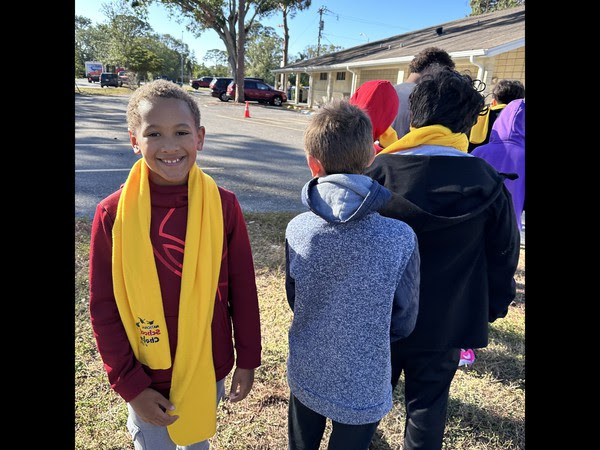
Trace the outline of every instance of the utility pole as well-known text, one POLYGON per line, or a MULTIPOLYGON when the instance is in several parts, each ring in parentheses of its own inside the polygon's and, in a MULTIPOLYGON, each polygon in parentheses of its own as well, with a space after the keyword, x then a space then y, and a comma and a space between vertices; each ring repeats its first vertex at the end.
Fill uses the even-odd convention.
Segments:
POLYGON ((324 27, 324 23, 322 19, 322 16, 325 11, 327 11, 327 7, 323 6, 318 10, 320 16, 319 25, 318 41, 317 50, 317 58, 320 54, 320 43, 321 39, 322 31, 324 27))

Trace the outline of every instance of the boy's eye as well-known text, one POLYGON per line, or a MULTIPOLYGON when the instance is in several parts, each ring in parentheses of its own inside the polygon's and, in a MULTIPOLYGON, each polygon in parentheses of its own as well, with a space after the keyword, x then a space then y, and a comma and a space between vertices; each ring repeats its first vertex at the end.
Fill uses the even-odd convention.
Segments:
POLYGON ((160 135, 160 133, 156 132, 150 132, 152 133, 148 133, 147 136, 150 137, 156 137, 160 135))
POLYGON ((180 131, 176 134, 181 135, 187 135, 191 133, 187 131, 186 131, 180 131))

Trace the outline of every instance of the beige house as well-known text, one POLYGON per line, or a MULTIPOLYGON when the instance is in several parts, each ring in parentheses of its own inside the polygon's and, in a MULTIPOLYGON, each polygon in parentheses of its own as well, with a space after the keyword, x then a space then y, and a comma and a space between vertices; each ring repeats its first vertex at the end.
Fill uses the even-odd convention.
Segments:
POLYGON ((446 50, 455 62, 457 70, 485 82, 484 94, 490 94, 497 80, 506 79, 519 80, 525 84, 525 7, 521 6, 488 14, 473 16, 372 42, 307 60, 299 61, 272 71, 277 74, 294 74, 307 73, 310 79, 307 103, 308 108, 318 107, 332 99, 349 98, 361 84, 369 80, 384 79, 396 84, 403 82, 409 75, 408 65, 415 55, 425 48, 434 46, 446 50))

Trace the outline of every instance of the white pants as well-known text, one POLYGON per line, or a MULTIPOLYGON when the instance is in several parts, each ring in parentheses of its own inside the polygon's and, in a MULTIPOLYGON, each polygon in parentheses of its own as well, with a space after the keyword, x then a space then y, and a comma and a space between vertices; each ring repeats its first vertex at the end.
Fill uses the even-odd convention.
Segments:
MULTIPOLYGON (((166 427, 162 426, 158 426, 142 421, 128 402, 128 408, 129 414, 127 422, 127 427, 133 439, 135 450, 208 450, 210 447, 209 441, 205 440, 197 443, 186 446, 178 446, 171 440, 166 427)), ((217 382, 217 406, 225 393, 224 384, 224 379, 217 382)))

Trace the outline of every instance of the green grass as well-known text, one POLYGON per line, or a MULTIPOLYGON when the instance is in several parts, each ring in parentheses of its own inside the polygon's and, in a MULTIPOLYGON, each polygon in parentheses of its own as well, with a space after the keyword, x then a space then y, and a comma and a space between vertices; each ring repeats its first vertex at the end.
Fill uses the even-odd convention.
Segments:
MULTIPOLYGON (((112 95, 125 96, 129 95, 136 89, 135 86, 129 86, 125 85, 121 87, 114 87, 110 86, 102 88, 80 87, 75 86, 75 93, 83 95, 93 95, 110 96, 112 95)), ((196 92, 191 86, 183 84, 183 89, 189 92, 196 92)))
MULTIPOLYGON (((213 450, 259 449, 282 450, 287 449, 287 407, 289 392, 286 379, 287 333, 292 317, 285 297, 284 278, 284 233, 286 224, 295 215, 288 213, 246 213, 246 219, 254 257, 260 306, 263 350, 261 367, 256 370, 254 387, 248 398, 239 404, 221 403, 218 410, 218 432, 211 440, 213 450)), ((507 316, 490 325, 490 342, 488 347, 477 351, 477 360, 472 367, 459 369, 451 386, 444 448, 453 450, 480 449, 524 449, 524 402, 525 392, 524 369, 524 322, 525 312, 524 289, 524 249, 522 249, 517 277, 518 295, 507 316)), ((76 223, 76 301, 75 305, 76 339, 75 379, 76 389, 76 450, 134 449, 126 428, 127 409, 123 400, 111 390, 95 345, 88 314, 88 268, 90 221, 80 218, 76 223)), ((404 427, 403 378, 394 394, 395 402, 392 410, 382 421, 370 449, 400 449, 404 427)), ((229 376, 225 384, 229 388, 229 376)))

